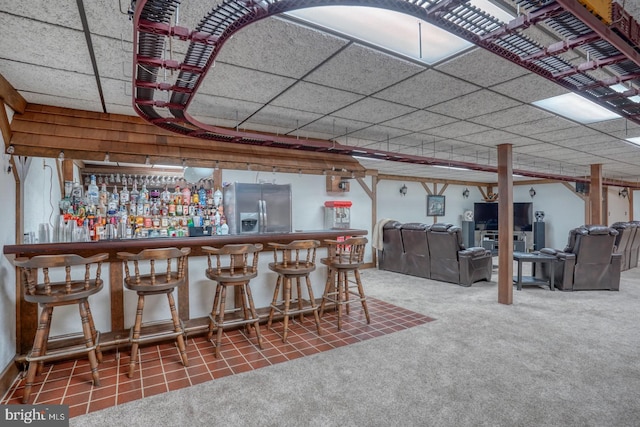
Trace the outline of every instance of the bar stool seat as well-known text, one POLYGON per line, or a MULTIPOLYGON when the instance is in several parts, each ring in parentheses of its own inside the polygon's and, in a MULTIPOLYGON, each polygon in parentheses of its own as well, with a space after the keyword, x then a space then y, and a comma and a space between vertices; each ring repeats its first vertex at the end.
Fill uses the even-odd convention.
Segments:
POLYGON ((276 272, 278 276, 270 309, 267 328, 271 327, 275 311, 283 315, 283 328, 282 343, 286 342, 289 329, 289 317, 299 314, 299 321, 303 323, 304 313, 313 313, 318 334, 322 334, 318 310, 318 306, 315 301, 309 275, 316 269, 315 259, 316 255, 316 249, 321 243, 316 240, 296 240, 288 244, 268 243, 274 250, 274 262, 269 264, 270 270, 276 272), (301 286, 301 278, 305 279, 307 288, 308 300, 303 298, 301 286), (296 284, 296 295, 293 297, 292 282, 295 278, 296 284), (281 284, 282 286, 282 299, 279 300, 281 284), (293 309, 292 304, 298 307, 293 309))
POLYGON ((249 326, 254 324, 258 347, 262 350, 262 339, 259 323, 260 319, 256 311, 249 283, 251 279, 257 277, 259 252, 263 249, 263 244, 231 244, 218 248, 207 246, 202 247, 202 251, 207 254, 208 267, 206 271, 206 276, 217 283, 212 310, 209 316, 208 340, 212 339, 214 330, 217 331, 214 352, 216 358, 220 353, 222 334, 225 327, 245 325, 246 334, 250 333, 249 326), (226 306, 227 286, 237 287, 240 293, 238 297, 241 306, 228 310, 226 306), (225 315, 242 310, 242 318, 229 318, 225 315), (216 260, 215 265, 212 261, 213 256, 216 260), (253 255, 250 263, 249 254, 253 255))
POLYGON ((136 361, 139 355, 139 345, 171 338, 175 338, 183 365, 188 367, 188 361, 185 344, 185 330, 178 316, 173 295, 173 290, 186 283, 185 262, 191 250, 190 248, 161 248, 157 249, 146 249, 136 254, 125 252, 117 252, 118 258, 124 261, 125 271, 124 286, 128 289, 137 292, 138 300, 135 322, 130 332, 131 352, 128 377, 132 378, 135 371, 136 361), (171 329, 164 328, 159 324, 150 332, 142 334, 143 321, 143 313, 146 295, 166 294, 171 316, 171 329), (149 264, 149 274, 140 275, 140 266, 149 264), (166 270, 156 270, 156 262, 166 262, 166 270), (133 275, 130 270, 130 262, 133 266, 133 275))
POLYGON ((346 314, 349 314, 349 303, 355 301, 360 301, 366 318, 366 324, 371 323, 365 295, 361 281, 359 268, 363 263, 365 250, 368 239, 364 237, 352 237, 343 241, 331 240, 324 240, 328 247, 328 257, 320 260, 328 267, 328 276, 320 308, 320 316, 323 315, 327 302, 335 305, 337 313, 337 329, 342 330, 342 319, 343 305, 346 310, 346 314), (351 294, 357 298, 350 298, 351 294), (350 280, 350 274, 354 276, 350 280))
POLYGON ((21 269, 24 287, 24 299, 29 302, 39 304, 41 312, 33 346, 26 359, 29 364, 23 395, 22 403, 28 403, 35 377, 41 373, 44 362, 87 353, 94 387, 99 385, 98 363, 103 360, 99 345, 100 334, 95 328, 88 301, 88 297, 97 293, 102 289, 101 268, 102 262, 108 258, 107 252, 86 258, 73 254, 35 256, 29 259, 17 259, 12 263, 21 269), (53 311, 54 307, 78 304, 82 327, 82 341, 78 346, 71 343, 48 352, 48 347, 58 338, 71 338, 71 336, 57 337, 50 338, 50 330, 53 311), (64 281, 52 282, 50 277, 55 271, 64 269, 64 281), (40 269, 42 273, 42 282, 38 282, 40 269), (91 267, 95 267, 93 279, 91 275, 91 267))

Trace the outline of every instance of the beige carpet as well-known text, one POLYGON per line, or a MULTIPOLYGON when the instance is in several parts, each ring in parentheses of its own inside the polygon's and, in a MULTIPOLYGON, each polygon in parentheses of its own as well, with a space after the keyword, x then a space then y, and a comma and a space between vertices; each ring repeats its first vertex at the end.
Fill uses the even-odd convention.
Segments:
POLYGON ((371 269, 363 271, 363 279, 368 295, 429 316, 438 320, 402 331, 311 356, 148 398, 71 419, 71 426, 198 426, 203 425, 254 426, 630 426, 640 426, 640 272, 639 268, 622 273, 621 291, 564 292, 532 287, 514 292, 514 305, 497 304, 497 286, 495 282, 479 282, 469 288, 371 269))

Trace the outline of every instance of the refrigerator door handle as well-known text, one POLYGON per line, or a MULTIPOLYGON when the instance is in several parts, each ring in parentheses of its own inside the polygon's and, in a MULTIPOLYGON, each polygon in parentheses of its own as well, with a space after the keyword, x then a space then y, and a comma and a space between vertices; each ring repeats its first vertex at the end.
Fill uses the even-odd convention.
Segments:
POLYGON ((267 210, 266 201, 261 199, 262 222, 262 232, 266 232, 267 224, 267 210))

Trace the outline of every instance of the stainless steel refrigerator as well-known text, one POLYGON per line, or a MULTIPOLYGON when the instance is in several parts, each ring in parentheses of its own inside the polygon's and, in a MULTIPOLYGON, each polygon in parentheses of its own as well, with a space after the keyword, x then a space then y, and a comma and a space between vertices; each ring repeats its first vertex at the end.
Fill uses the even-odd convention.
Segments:
POLYGON ((265 183, 261 184, 242 183, 234 182, 223 189, 223 204, 228 226, 231 234, 274 233, 292 232, 292 211, 291 188, 290 184, 282 185, 265 183))

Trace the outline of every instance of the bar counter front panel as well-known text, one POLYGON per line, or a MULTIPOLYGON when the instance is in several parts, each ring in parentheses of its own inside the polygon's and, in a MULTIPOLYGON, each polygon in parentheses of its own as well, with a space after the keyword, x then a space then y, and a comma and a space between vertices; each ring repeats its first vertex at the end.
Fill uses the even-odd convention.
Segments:
MULTIPOLYGON (((273 253, 267 243, 274 242, 287 244, 295 240, 315 239, 324 244, 318 250, 316 258, 317 269, 311 276, 314 295, 317 300, 322 295, 327 275, 326 267, 318 261, 327 254, 324 239, 334 239, 344 236, 362 236, 367 234, 367 230, 347 229, 296 232, 279 234, 272 233, 198 237, 107 240, 92 242, 13 245, 4 246, 3 251, 8 258, 75 253, 85 257, 104 252, 109 253, 109 260, 102 265, 103 290, 90 298, 91 307, 97 329, 102 332, 101 345, 106 348, 128 345, 129 328, 133 325, 137 302, 136 292, 125 290, 123 285, 124 271, 122 262, 117 259, 116 253, 122 251, 136 253, 144 249, 168 247, 190 247, 192 251, 189 257, 187 272, 187 286, 178 289, 177 303, 180 316, 189 334, 205 330, 215 291, 215 283, 206 277, 207 259, 201 250, 202 246, 220 247, 226 244, 243 243, 262 243, 265 249, 260 254, 257 277, 250 282, 256 308, 267 308, 271 302, 277 275, 268 269, 268 264, 273 261, 273 253)), ((25 301, 21 275, 16 270, 16 334, 17 360, 21 361, 32 346, 38 319, 38 309, 36 305, 25 301)), ((51 329, 52 336, 79 329, 78 315, 76 306, 58 307, 54 314, 51 329)), ((166 297, 160 295, 145 299, 144 323, 170 318, 166 305, 166 297)), ((365 257, 370 261, 372 255, 369 248, 365 257)), ((54 281, 64 278, 53 276, 54 281)))

